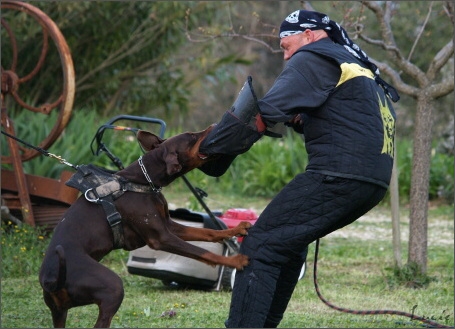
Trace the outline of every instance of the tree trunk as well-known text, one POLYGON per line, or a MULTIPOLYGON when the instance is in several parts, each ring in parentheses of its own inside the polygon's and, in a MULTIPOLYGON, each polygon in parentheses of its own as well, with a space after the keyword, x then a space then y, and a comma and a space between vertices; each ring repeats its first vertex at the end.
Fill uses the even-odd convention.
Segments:
MULTIPOLYGON (((392 234, 393 250, 395 262, 394 262, 396 267, 400 268, 402 267, 401 254, 401 242, 400 221, 399 198, 399 194, 398 177, 397 168, 396 145, 394 151, 394 160, 392 173, 390 185, 389 189, 390 191, 391 211, 392 217, 392 234)), ((395 138, 395 145, 396 143, 396 136, 395 138)))
POLYGON ((422 273, 426 273, 427 267, 427 227, 429 184, 429 179, 431 159, 431 134, 433 119, 432 115, 433 107, 433 101, 424 89, 418 98, 414 136, 413 155, 413 163, 411 180, 410 203, 410 219, 408 260, 408 264, 415 263, 419 266, 422 273))

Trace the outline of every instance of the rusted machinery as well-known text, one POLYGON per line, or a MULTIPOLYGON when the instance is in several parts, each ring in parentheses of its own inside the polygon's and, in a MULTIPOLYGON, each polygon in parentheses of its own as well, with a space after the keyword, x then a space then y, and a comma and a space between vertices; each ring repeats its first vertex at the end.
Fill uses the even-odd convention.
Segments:
MULTIPOLYGON (((47 115, 54 111, 58 112, 56 121, 51 131, 37 146, 43 149, 49 148, 58 138, 68 123, 71 115, 75 91, 75 74, 70 50, 61 32, 55 23, 42 11, 29 3, 14 1, 1 1, 2 16, 1 20, 2 38, 8 40, 9 46, 5 48, 2 42, 1 89, 1 122, 2 130, 15 137, 14 118, 10 118, 9 107, 13 102, 22 111, 30 111, 31 121, 34 113, 39 113, 47 115), (56 49, 59 55, 62 75, 62 92, 55 100, 39 105, 28 104, 24 99, 28 99, 27 95, 21 95, 21 87, 37 77, 45 62, 45 59, 49 52, 56 49), (20 20, 25 21, 26 19, 37 22, 41 28, 41 32, 33 34, 42 36, 42 40, 37 40, 36 44, 42 47, 35 66, 30 72, 24 73, 19 70, 21 66, 19 53, 20 49, 18 40, 13 29, 15 21, 20 20), (11 58, 10 63, 4 63, 3 57, 11 58), (8 51, 10 56, 3 56, 8 51)), ((62 214, 77 197, 77 191, 63 184, 73 172, 63 172, 61 178, 57 180, 46 177, 31 175, 24 172, 23 163, 40 155, 39 151, 25 147, 12 138, 6 138, 6 145, 2 145, 1 195, 2 199, 2 219, 13 218, 32 226, 39 225, 45 225, 52 228, 60 218, 62 214), (3 169, 3 164, 11 164, 12 170, 3 169)), ((23 138, 27 136, 17 136, 23 138)))

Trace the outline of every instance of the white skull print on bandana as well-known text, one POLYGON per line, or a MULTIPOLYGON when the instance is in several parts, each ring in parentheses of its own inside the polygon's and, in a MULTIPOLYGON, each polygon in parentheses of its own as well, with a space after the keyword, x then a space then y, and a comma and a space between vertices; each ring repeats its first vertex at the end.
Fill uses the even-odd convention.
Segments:
POLYGON ((329 16, 324 16, 326 17, 323 17, 321 21, 322 21, 323 24, 327 24, 331 21, 330 20, 329 16))
POLYGON ((309 23, 304 23, 300 24, 300 26, 306 29, 308 29, 315 28, 317 25, 309 23))
POLYGON ((289 22, 290 23, 297 23, 299 20, 299 13, 300 11, 298 10, 296 11, 295 11, 287 16, 285 20, 289 22))

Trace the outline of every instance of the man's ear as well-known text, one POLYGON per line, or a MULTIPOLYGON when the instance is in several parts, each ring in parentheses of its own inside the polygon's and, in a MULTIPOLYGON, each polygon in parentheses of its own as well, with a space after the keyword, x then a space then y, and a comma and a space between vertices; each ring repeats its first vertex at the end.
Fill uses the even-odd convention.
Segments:
POLYGON ((182 167, 178 161, 178 156, 176 152, 171 152, 166 154, 165 159, 167 174, 169 175, 173 175, 181 171, 182 167))
POLYGON ((144 150, 147 151, 153 150, 155 148, 164 141, 164 140, 150 132, 142 130, 139 130, 137 134, 137 139, 144 150))

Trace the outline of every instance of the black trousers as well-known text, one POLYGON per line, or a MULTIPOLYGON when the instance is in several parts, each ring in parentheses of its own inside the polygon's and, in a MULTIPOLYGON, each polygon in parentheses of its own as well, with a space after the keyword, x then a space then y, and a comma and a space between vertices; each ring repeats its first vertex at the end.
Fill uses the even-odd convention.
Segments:
POLYGON ((226 327, 246 327, 250 328, 277 327, 281 320, 294 290, 302 266, 306 259, 309 244, 317 239, 322 237, 353 222, 377 205, 384 197, 386 189, 378 185, 356 180, 328 176, 310 172, 306 172, 297 176, 283 188, 264 210, 241 244, 240 252, 250 257, 250 264, 242 271, 237 271, 231 301, 229 317, 225 323, 226 327))

